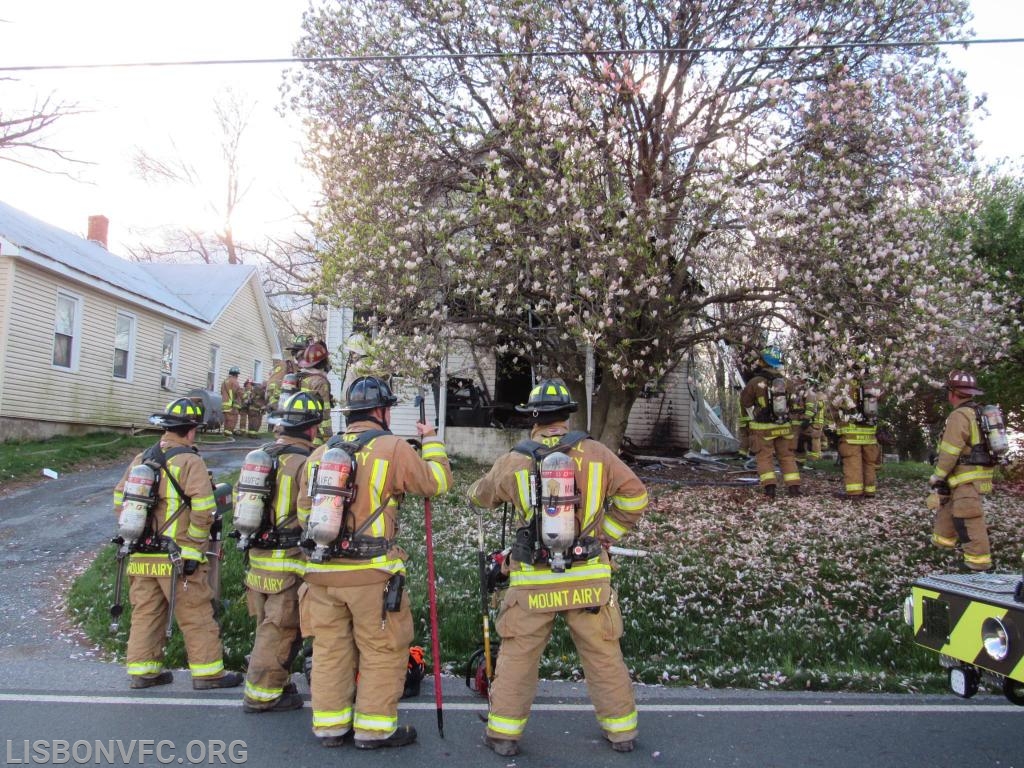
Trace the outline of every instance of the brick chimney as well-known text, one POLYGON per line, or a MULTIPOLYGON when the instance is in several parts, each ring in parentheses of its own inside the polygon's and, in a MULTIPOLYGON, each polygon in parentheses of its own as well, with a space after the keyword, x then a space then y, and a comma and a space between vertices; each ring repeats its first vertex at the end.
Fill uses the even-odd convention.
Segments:
POLYGON ((88 217, 88 240, 96 242, 106 248, 108 243, 108 237, 109 221, 107 217, 102 215, 93 215, 88 217))

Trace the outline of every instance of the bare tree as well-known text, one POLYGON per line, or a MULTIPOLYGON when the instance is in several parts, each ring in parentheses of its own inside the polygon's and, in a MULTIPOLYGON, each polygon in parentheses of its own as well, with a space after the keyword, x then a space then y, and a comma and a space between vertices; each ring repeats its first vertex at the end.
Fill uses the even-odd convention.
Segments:
MULTIPOLYGON (((83 163, 69 155, 66 151, 52 144, 46 134, 59 119, 81 113, 76 104, 59 101, 52 94, 40 100, 36 100, 32 107, 24 110, 13 110, 0 103, 0 160, 13 163, 24 167, 49 173, 57 172, 49 164, 35 159, 41 158, 62 163, 83 163)), ((13 80, 11 78, 0 78, 0 82, 13 80)))

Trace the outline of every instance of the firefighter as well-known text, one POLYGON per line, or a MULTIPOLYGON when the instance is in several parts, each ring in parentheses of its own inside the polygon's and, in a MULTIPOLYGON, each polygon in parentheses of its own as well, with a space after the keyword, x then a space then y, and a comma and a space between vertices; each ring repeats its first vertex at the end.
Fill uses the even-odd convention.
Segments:
POLYGON ((648 502, 645 486, 611 450, 581 432, 569 433, 566 420, 578 408, 562 381, 550 378, 535 385, 525 406, 515 407, 531 421, 531 439, 497 460, 489 472, 469 488, 470 501, 479 507, 492 508, 511 502, 517 512, 517 541, 510 554, 509 581, 496 625, 502 640, 495 675, 490 688, 490 710, 483 741, 500 756, 516 756, 535 694, 540 658, 549 639, 556 616, 564 616, 581 661, 598 723, 615 752, 632 752, 637 734, 638 720, 631 680, 619 646, 624 627, 616 595, 611 587, 611 564, 605 548, 635 527, 648 502), (538 526, 547 524, 537 510, 545 503, 529 490, 538 469, 539 453, 553 450, 562 458, 570 458, 564 464, 568 486, 576 485, 567 530, 572 563, 561 561, 561 553, 539 545, 538 526))
POLYGON ((242 386, 237 379, 241 371, 236 365, 229 368, 228 375, 221 384, 220 391, 225 422, 224 427, 224 433, 228 435, 236 434, 237 424, 242 407, 244 392, 242 386))
POLYGON ((403 692, 414 629, 408 594, 403 593, 406 552, 395 544, 401 502, 407 493, 430 497, 446 492, 452 480, 449 458, 431 426, 418 422, 415 427, 423 442, 421 455, 406 441, 389 433, 392 406, 398 401, 384 380, 370 376, 358 378, 350 385, 343 410, 348 428, 314 451, 307 463, 308 482, 301 484, 298 506, 300 523, 314 541, 326 542, 309 551, 304 587, 300 595, 300 617, 303 636, 313 636, 312 701, 314 733, 325 747, 337 747, 352 737, 357 748, 401 747, 415 741, 417 732, 409 725, 398 726, 398 702, 403 692), (330 485, 339 464, 324 458, 339 454, 350 455, 345 446, 355 454, 354 489, 343 491, 330 485), (330 511, 332 497, 347 499, 333 531, 319 517, 322 507, 330 511), (315 482, 314 495, 308 490, 315 482), (325 540, 321 529, 329 531, 325 540))
POLYGON ((809 460, 821 459, 822 444, 827 409, 824 395, 820 390, 819 382, 811 377, 799 382, 797 400, 799 407, 794 413, 794 429, 796 433, 797 441, 795 456, 798 466, 809 460))
POLYGON ((245 420, 244 427, 247 437, 256 437, 261 431, 264 410, 267 405, 266 385, 250 381, 246 396, 244 416, 245 420))
POLYGON ((794 456, 796 441, 790 413, 794 387, 782 374, 783 358, 781 350, 775 346, 770 346, 761 351, 759 367, 748 380, 740 396, 741 409, 749 418, 750 449, 756 460, 760 482, 765 495, 771 499, 775 499, 777 482, 773 463, 777 459, 788 495, 801 496, 799 469, 794 456))
POLYGON ((315 341, 308 345, 299 360, 298 364, 302 373, 301 380, 301 386, 302 390, 318 396, 324 404, 324 419, 319 430, 316 444, 321 444, 332 434, 330 410, 335 403, 327 373, 331 368, 328 350, 325 344, 321 341, 315 341))
POLYGON ((844 479, 844 491, 839 496, 855 502, 870 501, 877 494, 877 473, 881 465, 881 449, 877 437, 878 412, 882 386, 869 378, 869 360, 863 357, 857 366, 857 378, 850 383, 836 409, 836 431, 838 438, 838 453, 842 463, 844 479))
POLYGON ((145 462, 157 467, 159 480, 148 517, 146 542, 133 546, 127 572, 130 578, 129 597, 133 609, 127 649, 127 667, 131 688, 138 689, 172 683, 172 672, 162 667, 169 607, 182 632, 194 689, 203 690, 240 686, 242 674, 224 671, 220 630, 214 615, 212 590, 208 582, 205 552, 216 507, 211 476, 194 446, 197 427, 204 422, 202 405, 185 397, 170 402, 163 413, 154 415, 150 420, 165 431, 157 445, 134 458, 113 493, 115 512, 120 516, 126 481, 133 468, 145 462), (181 563, 180 577, 176 571, 175 559, 181 563))
POLYGON ((929 487, 934 495, 931 506, 937 507, 932 536, 933 545, 946 549, 954 549, 958 544, 962 547, 964 566, 971 571, 987 571, 993 568, 988 534, 981 496, 991 492, 994 461, 986 449, 979 426, 975 396, 983 393, 972 374, 961 370, 951 371, 946 383, 947 399, 953 410, 946 420, 938 448, 935 470, 929 480, 929 487))
POLYGON ((298 361, 310 341, 307 336, 296 336, 290 345, 285 348, 291 355, 288 360, 273 360, 271 373, 267 383, 267 396, 268 404, 267 408, 271 411, 279 409, 282 383, 285 375, 299 372, 298 361))
MULTIPOLYGON (((248 565, 245 580, 249 613, 256 621, 255 637, 246 675, 243 710, 248 713, 287 711, 302 708, 303 701, 290 681, 290 669, 301 645, 298 611, 298 594, 305 563, 298 545, 300 532, 297 510, 299 488, 305 481, 305 465, 312 448, 312 440, 322 419, 322 405, 317 398, 301 392, 293 395, 280 410, 273 412, 270 422, 280 428, 276 441, 261 448, 261 452, 277 462, 264 496, 256 501, 262 512, 260 527, 251 536, 252 545, 246 549, 248 565)), ((246 490, 240 479, 239 496, 246 490)), ((234 505, 240 511, 241 500, 234 505)))

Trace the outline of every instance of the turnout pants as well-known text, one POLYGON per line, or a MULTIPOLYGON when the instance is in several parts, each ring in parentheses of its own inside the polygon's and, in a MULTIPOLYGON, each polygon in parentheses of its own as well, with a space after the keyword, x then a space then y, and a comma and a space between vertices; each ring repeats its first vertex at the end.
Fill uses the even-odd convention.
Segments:
POLYGON ((299 629, 298 593, 301 582, 294 578, 294 583, 280 592, 272 594, 265 594, 249 588, 247 592, 248 613, 256 619, 255 637, 246 675, 244 697, 247 703, 258 708, 270 708, 281 696, 290 676, 290 669, 301 644, 299 629))
POLYGON ((303 636, 313 636, 312 706, 313 710, 313 732, 318 737, 342 736, 354 728, 356 739, 383 739, 394 733, 398 724, 398 703, 403 692, 413 629, 408 590, 403 594, 400 610, 382 615, 385 581, 369 585, 333 587, 307 583, 300 593, 300 618, 303 636))
POLYGON ((845 492, 847 496, 873 496, 877 490, 877 471, 881 464, 881 448, 877 443, 865 445, 849 443, 845 437, 839 440, 838 452, 842 460, 844 479, 845 492))
POLYGON ((786 486, 800 486, 800 478, 799 469, 795 457, 796 438, 792 435, 788 436, 783 435, 771 437, 762 434, 757 430, 751 429, 750 434, 750 447, 756 458, 758 475, 762 486, 776 485, 775 460, 779 463, 783 481, 786 486))
POLYGON ((239 411, 235 409, 224 409, 224 429, 228 432, 233 432, 236 428, 239 417, 239 411))
POLYGON ((637 714, 630 677, 622 655, 619 640, 623 633, 623 622, 614 590, 609 601, 595 613, 582 609, 548 612, 529 611, 519 601, 514 591, 509 591, 496 625, 501 640, 494 680, 490 688, 490 709, 486 734, 494 738, 518 740, 524 731, 535 695, 540 658, 550 638, 555 619, 559 615, 564 616, 583 667, 586 683, 599 725, 610 742, 635 740, 637 733, 637 714))
POLYGON ((943 497, 934 521, 932 540, 937 547, 950 549, 955 548, 958 542, 961 546, 965 565, 970 569, 980 571, 989 570, 992 566, 989 537, 980 494, 974 483, 966 483, 953 489, 949 496, 943 497))
MULTIPOLYGON (((213 593, 207 581, 208 566, 202 563, 192 575, 180 577, 177 584, 174 617, 182 633, 192 678, 224 676, 219 624, 215 620, 212 601, 213 593)), ((127 650, 127 671, 130 676, 153 677, 162 671, 171 579, 131 575, 129 591, 132 614, 127 650)))

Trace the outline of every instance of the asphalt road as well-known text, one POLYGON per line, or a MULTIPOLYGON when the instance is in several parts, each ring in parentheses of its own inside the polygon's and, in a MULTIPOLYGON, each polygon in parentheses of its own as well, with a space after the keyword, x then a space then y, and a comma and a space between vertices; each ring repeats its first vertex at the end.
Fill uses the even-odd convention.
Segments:
MULTIPOLYGON (((582 684, 543 682, 517 758, 499 758, 481 744, 485 703, 454 678, 444 680, 444 738, 439 738, 431 679, 425 679, 421 696, 401 702, 400 719, 415 726, 421 736, 414 747, 356 754, 352 747, 321 749, 310 732, 310 707, 289 713, 253 715, 242 714, 238 691, 193 692, 187 672, 178 672, 172 686, 129 692, 123 666, 106 661, 63 619, 63 590, 112 534, 111 490, 124 467, 73 473, 0 497, 0 756, 4 765, 176 765, 321 766, 350 760, 393 768, 428 766, 616 767, 628 765, 870 768, 920 766, 1024 768, 1024 709, 1010 705, 1000 696, 982 694, 969 702, 950 696, 860 695, 718 691, 637 686, 641 734, 633 754, 614 754, 602 740, 582 684)), ((236 468, 254 441, 203 454, 216 475, 236 468)), ((304 679, 295 676, 301 692, 309 698, 304 679)))

